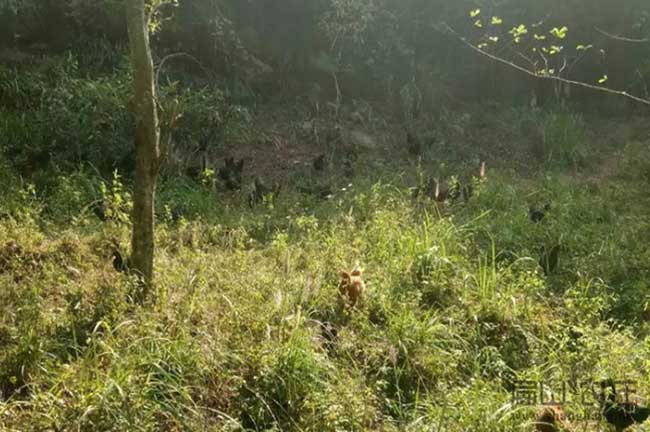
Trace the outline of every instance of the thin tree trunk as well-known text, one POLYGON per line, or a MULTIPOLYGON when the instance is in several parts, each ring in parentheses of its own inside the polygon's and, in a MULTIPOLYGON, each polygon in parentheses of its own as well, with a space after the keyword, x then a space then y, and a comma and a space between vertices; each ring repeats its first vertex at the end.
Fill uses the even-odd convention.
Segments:
POLYGON ((132 224, 133 222, 132 243, 131 270, 141 276, 146 288, 150 288, 153 280, 154 236, 154 204, 156 183, 160 160, 160 132, 157 112, 153 62, 149 42, 148 18, 144 0, 126 0, 127 24, 131 53, 133 80, 133 92, 136 124, 135 129, 136 165, 134 186, 132 224))

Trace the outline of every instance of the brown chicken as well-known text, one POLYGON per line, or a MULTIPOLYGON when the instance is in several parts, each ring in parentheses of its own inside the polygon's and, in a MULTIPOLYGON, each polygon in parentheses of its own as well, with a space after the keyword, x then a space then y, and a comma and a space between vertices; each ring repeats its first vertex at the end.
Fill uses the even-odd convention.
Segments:
POLYGON ((536 417, 535 426, 535 432, 557 432, 561 430, 560 426, 565 421, 565 414, 561 405, 548 405, 541 410, 536 417))
POLYGON ((361 270, 357 264, 351 272, 343 271, 340 272, 341 279, 339 283, 339 295, 346 303, 353 307, 362 299, 365 288, 365 284, 362 279, 362 274, 361 270))

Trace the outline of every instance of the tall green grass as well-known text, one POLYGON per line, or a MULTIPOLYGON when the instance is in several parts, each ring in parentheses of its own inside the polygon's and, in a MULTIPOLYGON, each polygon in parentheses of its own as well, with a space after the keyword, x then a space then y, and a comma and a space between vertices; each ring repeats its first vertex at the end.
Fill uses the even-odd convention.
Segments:
MULTIPOLYGON (((647 191, 632 177, 612 178, 608 187, 587 188, 577 180, 550 173, 523 182, 514 175, 493 172, 468 204, 438 204, 426 199, 412 200, 405 184, 387 179, 380 183, 360 179, 350 188, 321 203, 289 189, 272 205, 249 210, 241 196, 219 195, 199 184, 169 178, 160 186, 156 302, 141 307, 131 300, 135 281, 112 271, 110 244, 114 238, 128 245, 129 221, 118 218, 102 223, 90 212, 82 212, 82 203, 97 195, 97 183, 88 172, 58 179, 52 195, 25 187, 23 193, 8 193, 0 223, 0 303, 3 313, 0 317, 0 430, 159 431, 163 430, 340 431, 400 430, 509 431, 532 427, 533 409, 511 405, 512 375, 555 381, 609 377, 636 379, 640 393, 648 390, 649 329, 646 323, 648 254, 640 234, 648 230, 643 206, 626 206, 627 201, 648 202, 647 191), (350 268, 359 259, 368 290, 360 308, 342 308, 337 297, 338 270, 350 268), (540 245, 559 240, 563 246, 558 272, 546 278, 538 266, 540 245), (527 217, 528 205, 548 200, 553 206, 545 221, 534 225, 527 217), (180 206, 181 219, 164 218, 165 210, 180 206)), ((108 202, 129 192, 108 182, 108 202)), ((632 157, 625 163, 630 169, 641 169, 632 157)))

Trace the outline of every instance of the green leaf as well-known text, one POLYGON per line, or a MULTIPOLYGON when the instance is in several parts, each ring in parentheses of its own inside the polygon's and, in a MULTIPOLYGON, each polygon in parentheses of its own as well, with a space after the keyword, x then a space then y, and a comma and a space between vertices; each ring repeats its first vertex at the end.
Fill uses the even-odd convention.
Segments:
POLYGON ((551 30, 550 31, 551 34, 556 37, 560 39, 564 39, 567 36, 568 28, 565 26, 559 29, 556 27, 551 30))
POLYGON ((603 77, 598 80, 598 84, 603 84, 607 82, 608 81, 608 77, 609 76, 605 75, 603 77))
POLYGON ((477 17, 480 14, 481 10, 482 9, 475 9, 470 12, 470 17, 473 18, 477 17))
POLYGON ((585 51, 590 49, 593 48, 593 45, 586 45, 588 46, 582 45, 578 45, 576 48, 576 50, 581 51, 585 51))
POLYGON ((503 21, 500 17, 496 16, 493 16, 491 20, 491 24, 494 25, 499 25, 503 23, 503 21))
POLYGON ((528 30, 524 24, 521 24, 517 27, 512 28, 509 32, 512 35, 516 42, 518 42, 518 39, 522 36, 528 33, 528 30))

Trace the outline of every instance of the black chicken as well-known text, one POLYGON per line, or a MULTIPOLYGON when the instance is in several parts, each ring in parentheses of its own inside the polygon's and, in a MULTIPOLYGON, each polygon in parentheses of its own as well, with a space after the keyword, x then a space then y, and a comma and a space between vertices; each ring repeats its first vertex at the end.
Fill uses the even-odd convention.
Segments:
POLYGON ((349 159, 345 159, 343 162, 343 173, 346 178, 351 179, 355 176, 356 172, 353 162, 349 159))
POLYGON ((184 210, 182 206, 177 204, 172 207, 170 211, 170 215, 172 222, 176 223, 180 221, 184 216, 184 210))
POLYGON ((548 212, 551 208, 550 204, 545 204, 541 209, 535 208, 531 206, 528 213, 529 219, 535 223, 538 223, 542 221, 545 217, 548 212))
POLYGON ((263 201, 263 196, 270 192, 269 191, 268 187, 264 184, 260 177, 256 177, 254 181, 253 189, 250 193, 248 199, 249 206, 251 209, 257 204, 263 201))
POLYGON ((103 222, 107 221, 107 219, 104 202, 100 200, 94 202, 90 205, 91 209, 94 214, 99 220, 103 222))
POLYGON ((325 170, 326 166, 326 159, 325 154, 322 154, 318 156, 312 161, 312 165, 315 171, 321 172, 325 170))
POLYGON ((621 432, 636 423, 640 424, 646 421, 650 415, 650 408, 646 407, 640 406, 635 403, 627 401, 623 402, 617 402, 616 397, 616 388, 613 380, 605 380, 600 382, 600 400, 603 415, 609 424, 615 427, 616 432, 621 432), (607 387, 612 391, 607 394, 607 387))
POLYGON ((112 261, 114 269, 118 272, 123 273, 128 272, 130 265, 130 260, 123 257, 119 249, 115 248, 113 251, 113 257, 112 261))
POLYGON ((242 181, 242 177, 244 166, 244 160, 235 161, 235 158, 230 157, 225 159, 225 165, 218 170, 218 176, 228 190, 232 191, 241 189, 242 181))
POLYGON ((413 133, 411 131, 407 131, 406 136, 407 149, 410 154, 414 156, 419 156, 422 152, 422 145, 420 139, 413 133))
POLYGON ((559 261, 560 245, 556 244, 549 251, 546 246, 541 246, 541 255, 539 263, 543 270, 545 275, 549 275, 553 273, 556 269, 558 265, 559 261))

